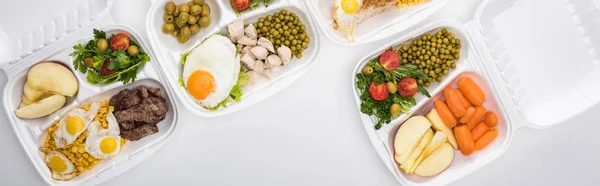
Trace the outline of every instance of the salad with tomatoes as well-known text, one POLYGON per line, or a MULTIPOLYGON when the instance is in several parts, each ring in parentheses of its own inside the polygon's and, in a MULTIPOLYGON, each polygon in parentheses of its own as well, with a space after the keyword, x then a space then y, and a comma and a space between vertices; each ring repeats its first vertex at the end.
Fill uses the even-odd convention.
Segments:
POLYGON ((382 125, 390 122, 392 118, 398 117, 401 112, 409 114, 412 106, 416 105, 416 101, 414 97, 417 93, 421 93, 427 97, 431 97, 426 89, 422 85, 418 84, 418 80, 427 80, 429 77, 415 65, 411 64, 401 64, 400 56, 392 50, 386 50, 378 57, 370 60, 363 69, 361 73, 356 74, 357 80, 356 85, 359 90, 361 103, 361 112, 371 116, 375 116, 377 121, 375 127, 376 129, 380 129, 382 125))
POLYGON ((268 7, 268 5, 274 0, 231 0, 231 5, 235 12, 238 17, 241 16, 241 13, 246 10, 250 10, 259 7, 261 3, 266 7, 268 7))
POLYGON ((125 33, 112 34, 109 38, 103 30, 94 29, 94 38, 84 45, 80 44, 73 46, 74 51, 69 55, 75 58, 73 62, 74 69, 86 75, 87 82, 91 84, 108 84, 116 81, 120 81, 124 84, 135 81, 138 70, 146 63, 150 61, 149 55, 143 51, 135 41, 131 40, 129 35, 125 33))

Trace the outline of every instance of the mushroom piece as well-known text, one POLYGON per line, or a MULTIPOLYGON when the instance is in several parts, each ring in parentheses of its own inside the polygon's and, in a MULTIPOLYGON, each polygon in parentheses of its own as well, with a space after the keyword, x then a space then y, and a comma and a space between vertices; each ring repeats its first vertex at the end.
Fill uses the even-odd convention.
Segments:
POLYGON ((260 74, 263 75, 265 77, 270 78, 272 77, 272 73, 271 69, 266 69, 260 74))
POLYGON ((245 54, 249 54, 253 59, 257 59, 256 58, 250 51, 250 49, 253 47, 251 46, 246 46, 242 48, 241 52, 240 52, 242 56, 245 54))
POLYGON ((284 45, 283 45, 277 49, 277 52, 283 63, 285 65, 289 64, 291 60, 292 56, 291 49, 284 45))
POLYGON ((264 65, 264 69, 268 69, 272 68, 271 64, 267 62, 265 62, 264 65))
POLYGON ((266 62, 269 63, 271 67, 276 66, 280 66, 282 63, 282 61, 278 55, 272 54, 267 57, 266 62))
POLYGON ((258 60, 253 64, 255 64, 253 69, 251 69, 259 74, 261 74, 265 68, 265 63, 262 62, 264 61, 258 60))
POLYGON ((264 47, 268 49, 268 51, 273 52, 271 53, 275 53, 275 50, 273 44, 267 39, 263 37, 259 38, 257 44, 264 47))
POLYGON ((249 71, 245 73, 249 76, 249 80, 250 84, 252 84, 258 81, 260 77, 260 74, 254 71, 249 71))
POLYGON ((245 66, 249 69, 254 69, 255 67, 255 61, 250 54, 244 54, 241 59, 241 60, 245 66))
POLYGON ((256 57, 256 59, 262 60, 266 59, 269 53, 268 52, 266 48, 261 46, 252 46, 254 47, 250 48, 250 52, 256 57))
POLYGON ((243 36, 237 40, 237 43, 240 44, 248 46, 255 46, 257 43, 258 42, 254 39, 249 38, 251 37, 245 36, 243 36))
POLYGON ((239 20, 232 23, 227 26, 227 30, 228 30, 230 38, 232 41, 236 41, 244 35, 244 25, 243 20, 239 20))
POLYGON ((245 29, 244 31, 247 36, 252 39, 255 40, 257 39, 257 31, 253 24, 249 24, 245 29))

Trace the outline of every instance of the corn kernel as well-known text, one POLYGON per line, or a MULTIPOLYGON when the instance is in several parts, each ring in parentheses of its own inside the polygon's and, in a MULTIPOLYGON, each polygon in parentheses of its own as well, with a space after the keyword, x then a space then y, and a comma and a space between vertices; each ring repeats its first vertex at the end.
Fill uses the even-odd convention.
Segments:
POLYGON ((103 123, 100 125, 104 128, 107 128, 108 127, 107 123, 103 123))
POLYGON ((97 115, 94 119, 95 121, 99 121, 100 119, 101 118, 97 115))
POLYGON ((81 166, 77 166, 77 170, 81 172, 85 169, 81 166))
POLYGON ((84 105, 83 109, 86 111, 88 111, 90 108, 90 104, 85 104, 87 105, 84 105))
POLYGON ((93 167, 93 165, 91 164, 87 166, 87 170, 91 170, 93 167))
POLYGON ((91 155, 90 158, 89 156, 87 160, 89 160, 87 161, 91 163, 95 162, 95 160, 91 155))
POLYGON ((85 151, 85 149, 81 148, 80 148, 78 152, 80 153, 84 153, 85 151))
POLYGON ((83 158, 88 158, 90 156, 86 153, 84 153, 83 156, 83 158))
POLYGON ((108 108, 109 112, 113 112, 114 111, 114 107, 113 106, 109 106, 109 110, 108 108))
POLYGON ((77 158, 80 158, 81 156, 81 154, 75 154, 76 159, 77 158))
POLYGON ((106 100, 101 102, 101 107, 105 107, 107 105, 107 101, 106 100))
POLYGON ((76 153, 78 152, 78 148, 76 147, 72 147, 71 150, 71 152, 76 153))

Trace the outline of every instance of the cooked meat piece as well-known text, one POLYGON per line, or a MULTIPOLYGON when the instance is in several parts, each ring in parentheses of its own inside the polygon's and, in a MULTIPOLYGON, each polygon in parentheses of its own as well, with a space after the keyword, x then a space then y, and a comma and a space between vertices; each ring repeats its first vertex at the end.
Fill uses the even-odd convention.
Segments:
POLYGON ((118 122, 119 124, 120 130, 128 130, 136 128, 136 126, 134 122, 129 121, 127 122, 118 122))
POLYGON ((110 99, 109 104, 114 107, 114 111, 118 111, 123 110, 130 108, 139 104, 142 100, 139 96, 136 95, 138 91, 134 90, 123 90, 114 96, 110 99))
POLYGON ((147 123, 151 124, 155 124, 164 119, 165 115, 168 110, 166 102, 163 98, 153 97, 149 97, 144 99, 140 104, 134 107, 115 113, 116 118, 119 123, 124 122, 130 122, 134 121, 147 123))
POLYGON ((161 88, 157 88, 147 87, 148 91, 149 92, 151 96, 155 97, 159 97, 161 98, 163 97, 161 92, 160 89, 161 88))
POLYGON ((136 89, 138 92, 138 96, 142 98, 143 99, 147 98, 148 96, 148 91, 146 86, 137 86, 136 89))
POLYGON ((153 124, 147 124, 143 125, 134 129, 121 131, 121 135, 122 137, 131 141, 136 141, 143 138, 144 137, 158 132, 159 130, 157 126, 153 124))

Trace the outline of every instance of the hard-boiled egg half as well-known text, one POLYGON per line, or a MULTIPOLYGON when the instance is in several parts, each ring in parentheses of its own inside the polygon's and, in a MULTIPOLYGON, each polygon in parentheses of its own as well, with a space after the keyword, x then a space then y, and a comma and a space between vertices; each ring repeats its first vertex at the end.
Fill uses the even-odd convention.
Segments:
POLYGON ((85 151, 93 157, 97 159, 104 159, 116 156, 120 152, 121 146, 121 142, 120 131, 118 123, 115 117, 112 112, 109 112, 106 117, 108 125, 106 129, 101 126, 100 122, 94 120, 88 127, 88 135, 86 139, 85 151))
POLYGON ((194 100, 206 108, 214 108, 229 97, 232 88, 236 85, 241 67, 240 62, 240 58, 236 54, 236 47, 228 38, 220 35, 212 35, 191 51, 185 61, 182 75, 187 91, 194 100))
POLYGON ((335 0, 334 9, 334 16, 333 14, 334 21, 337 25, 339 29, 343 32, 346 37, 348 41, 353 42, 354 40, 354 30, 357 23, 357 13, 360 8, 362 4, 362 0, 335 0))
POLYGON ((61 180, 64 181, 69 180, 76 176, 76 174, 74 166, 72 162, 63 154, 59 152, 55 151, 48 152, 44 159, 47 165, 51 171, 53 179, 57 180, 61 180))
POLYGON ((81 134, 85 131, 87 127, 92 121, 97 114, 100 108, 100 103, 94 102, 87 111, 83 109, 79 108, 73 108, 59 120, 59 129, 55 131, 55 144, 57 148, 62 148, 74 142, 80 134, 81 134))

